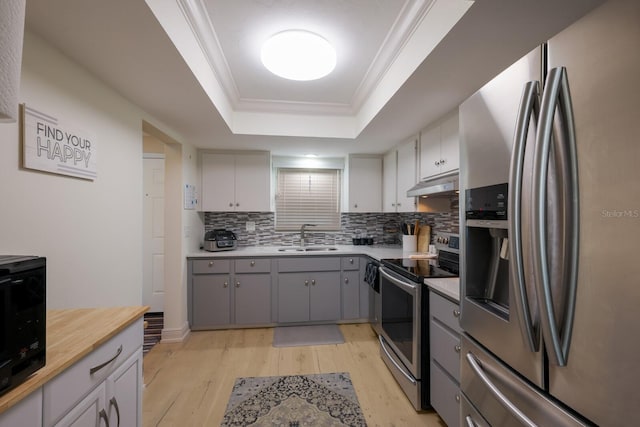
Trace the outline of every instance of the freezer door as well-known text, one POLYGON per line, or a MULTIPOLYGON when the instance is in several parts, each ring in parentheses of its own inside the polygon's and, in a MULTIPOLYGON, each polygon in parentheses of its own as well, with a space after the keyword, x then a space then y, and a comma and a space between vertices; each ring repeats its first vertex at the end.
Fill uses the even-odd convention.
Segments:
MULTIPOLYGON (((514 292, 516 284, 510 274, 514 266, 513 259, 506 260, 503 253, 499 262, 496 258, 496 242, 501 243, 498 248, 511 246, 512 238, 507 235, 507 221, 467 221, 463 211, 461 230, 462 237, 461 280, 461 327, 500 358, 534 383, 543 388, 543 356, 540 343, 540 336, 535 329, 530 338, 535 341, 535 345, 530 345, 529 338, 523 336, 520 317, 516 312, 520 300, 514 292), (496 270, 503 286, 499 287, 499 292, 491 291, 498 289, 491 284, 495 275, 489 265, 499 266, 496 270)), ((541 49, 537 48, 503 72, 464 102, 460 108, 461 134, 461 185, 465 194, 471 189, 509 182, 513 141, 521 104, 527 83, 533 82, 533 88, 539 88, 541 60, 541 49)), ((523 134, 529 154, 535 140, 536 121, 534 117, 529 123, 523 134)), ((522 170, 522 188, 528 188, 531 174, 530 166, 522 166, 529 169, 522 170)), ((536 306, 531 309, 532 315, 527 318, 529 322, 536 323, 536 306)), ((523 202, 523 221, 528 220, 526 206, 523 202)))
POLYGON ((637 256, 640 236, 640 104, 638 96, 640 91, 640 4, 637 0, 617 0, 607 2, 550 40, 548 50, 549 68, 565 66, 570 88, 576 132, 579 186, 580 225, 577 292, 572 334, 565 367, 550 364, 549 390, 552 395, 592 421, 603 426, 626 426, 639 423, 640 415, 640 317, 638 309, 640 298, 640 263, 637 256))
MULTIPOLYGON (((484 419, 475 418, 476 424, 481 425, 485 422, 494 427, 548 426, 561 427, 587 426, 592 424, 578 418, 549 399, 538 389, 527 383, 465 334, 461 339, 461 389, 464 396, 484 419)), ((474 416, 470 412, 472 421, 474 416)))

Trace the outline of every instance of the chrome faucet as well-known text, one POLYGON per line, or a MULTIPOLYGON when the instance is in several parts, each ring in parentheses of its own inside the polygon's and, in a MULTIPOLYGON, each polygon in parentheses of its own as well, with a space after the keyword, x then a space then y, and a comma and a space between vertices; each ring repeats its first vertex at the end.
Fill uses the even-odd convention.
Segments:
POLYGON ((302 224, 300 231, 300 246, 304 246, 306 242, 305 227, 312 226, 316 226, 316 224, 312 224, 304 223, 306 224, 302 224))

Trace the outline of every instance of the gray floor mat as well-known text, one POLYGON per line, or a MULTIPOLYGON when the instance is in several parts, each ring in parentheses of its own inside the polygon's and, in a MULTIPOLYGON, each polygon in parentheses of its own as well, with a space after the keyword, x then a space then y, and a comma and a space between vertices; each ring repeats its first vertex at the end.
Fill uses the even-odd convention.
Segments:
POLYGON ((274 331, 273 343, 273 347, 307 346, 310 345, 336 344, 344 343, 344 338, 338 325, 309 325, 305 326, 296 326, 276 327, 274 331))

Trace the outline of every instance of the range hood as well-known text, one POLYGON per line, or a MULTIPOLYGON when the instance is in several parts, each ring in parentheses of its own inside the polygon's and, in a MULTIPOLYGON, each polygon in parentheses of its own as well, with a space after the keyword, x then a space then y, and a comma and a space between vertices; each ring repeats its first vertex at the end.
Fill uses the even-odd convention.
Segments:
POLYGON ((407 197, 427 196, 442 197, 450 197, 458 195, 459 185, 459 177, 458 170, 449 173, 437 176, 420 182, 407 191, 407 197))

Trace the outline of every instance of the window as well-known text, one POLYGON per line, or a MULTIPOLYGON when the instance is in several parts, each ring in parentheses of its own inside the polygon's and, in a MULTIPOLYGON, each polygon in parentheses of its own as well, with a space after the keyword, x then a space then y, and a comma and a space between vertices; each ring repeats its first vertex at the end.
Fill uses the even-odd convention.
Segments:
POLYGON ((275 227, 276 231, 286 231, 299 230, 304 223, 315 224, 314 231, 332 231, 340 229, 340 203, 341 169, 319 169, 277 168, 277 177, 275 227))

